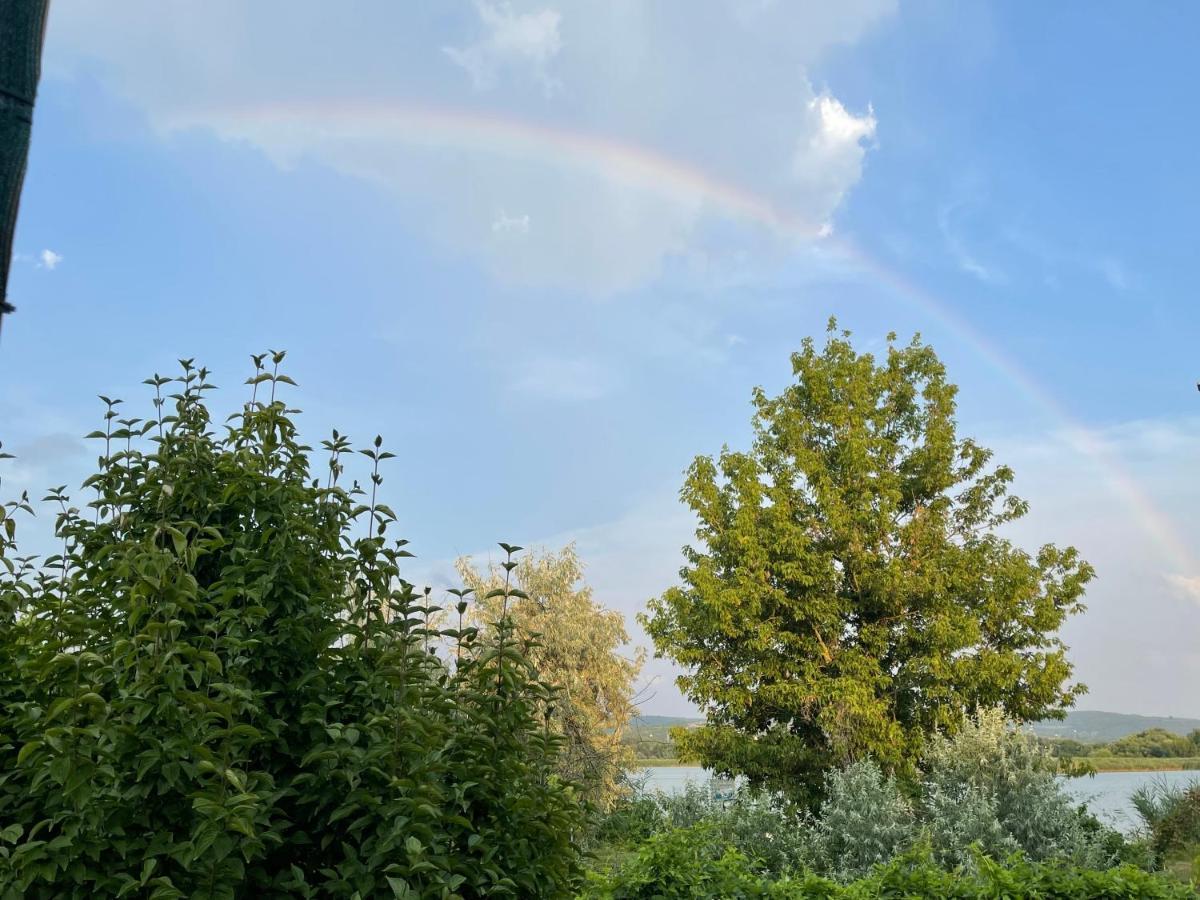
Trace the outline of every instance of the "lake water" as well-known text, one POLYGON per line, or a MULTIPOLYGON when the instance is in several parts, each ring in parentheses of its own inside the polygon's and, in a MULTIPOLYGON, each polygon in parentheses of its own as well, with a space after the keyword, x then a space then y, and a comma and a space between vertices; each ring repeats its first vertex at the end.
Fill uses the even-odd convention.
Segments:
MULTIPOLYGON (((1200 780, 1200 771, 1165 771, 1161 772, 1106 772, 1087 777, 1066 780, 1067 791, 1080 802, 1086 802, 1098 818, 1123 831, 1132 831, 1140 822, 1129 801, 1130 796, 1140 786, 1157 782, 1173 784, 1186 784, 1200 780)), ((701 767, 665 766, 645 768, 646 789, 673 793, 681 790, 688 783, 706 784, 709 774, 701 767)))

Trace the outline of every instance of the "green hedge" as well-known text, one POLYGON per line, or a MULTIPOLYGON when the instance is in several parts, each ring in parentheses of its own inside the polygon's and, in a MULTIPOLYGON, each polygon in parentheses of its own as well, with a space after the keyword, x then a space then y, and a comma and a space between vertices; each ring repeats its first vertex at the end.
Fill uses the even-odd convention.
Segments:
POLYGON ((874 898, 1054 898, 1060 900, 1103 898, 1195 898, 1192 888, 1128 865, 1101 871, 1060 864, 1034 863, 1017 856, 1001 864, 978 854, 970 866, 947 871, 933 862, 927 851, 914 851, 874 870, 864 878, 845 884, 804 872, 773 879, 758 874, 749 858, 734 849, 719 853, 712 829, 703 825, 656 835, 644 843, 634 855, 612 873, 592 873, 582 900, 683 900, 689 898, 796 900, 803 898, 843 898, 847 900, 870 900, 874 898))

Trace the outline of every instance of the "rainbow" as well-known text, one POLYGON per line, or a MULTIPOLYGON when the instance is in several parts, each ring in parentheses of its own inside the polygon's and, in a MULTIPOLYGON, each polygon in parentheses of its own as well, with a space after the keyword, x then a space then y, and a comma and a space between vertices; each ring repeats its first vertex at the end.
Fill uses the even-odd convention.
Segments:
POLYGON ((298 137, 340 141, 383 140, 436 149, 450 147, 567 167, 618 185, 663 196, 680 203, 714 210, 731 219, 753 224, 799 242, 814 242, 839 254, 971 348, 1043 413, 1057 422, 1073 449, 1094 461, 1103 472, 1109 487, 1124 503, 1138 525, 1182 575, 1200 575, 1200 568, 1169 516, 1159 510, 1134 477, 1115 462, 1095 434, 1073 418, 1053 395, 937 297, 877 260, 849 240, 827 234, 821 223, 807 222, 789 214, 767 199, 691 164, 646 148, 598 135, 474 111, 421 106, 388 101, 375 103, 341 102, 220 109, 179 116, 167 123, 169 130, 200 126, 234 137, 255 139, 257 131, 266 145, 291 131, 298 137))

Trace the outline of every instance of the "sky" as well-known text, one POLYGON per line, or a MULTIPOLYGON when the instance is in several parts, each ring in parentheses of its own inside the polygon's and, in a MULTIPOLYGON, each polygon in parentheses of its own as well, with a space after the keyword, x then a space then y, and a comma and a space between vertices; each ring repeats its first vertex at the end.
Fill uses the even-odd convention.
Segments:
MULTIPOLYGON (((749 444, 752 388, 778 392, 790 379, 789 354, 835 315, 863 349, 882 349, 887 332, 929 340, 959 387, 959 430, 995 450, 1032 510, 1010 535, 1023 546, 1074 544, 1097 569, 1084 613, 1063 629, 1090 709, 1200 717, 1200 400, 1195 207, 1200 194, 1193 87, 1200 79, 1195 5, 902 2, 451 0, 435 4, 138 0, 57 0, 53 3, 9 295, 19 312, 5 319, 0 353, 0 441, 19 458, 0 469, 3 494, 82 482, 97 453, 82 437, 100 422, 99 393, 122 398, 137 415, 148 410, 143 379, 189 357, 213 370, 218 406, 238 407, 252 352, 282 348, 310 443, 336 428, 365 444, 378 432, 394 453, 384 490, 416 552, 409 577, 442 588, 453 585, 453 559, 467 553, 483 561, 498 540, 549 548, 576 541, 598 600, 625 613, 635 643, 648 643, 632 616, 675 581, 694 524, 676 495, 693 457, 749 444)), ((669 661, 650 660, 644 674, 645 713, 691 714, 669 661)), ((49 518, 26 529, 35 548, 49 518)))

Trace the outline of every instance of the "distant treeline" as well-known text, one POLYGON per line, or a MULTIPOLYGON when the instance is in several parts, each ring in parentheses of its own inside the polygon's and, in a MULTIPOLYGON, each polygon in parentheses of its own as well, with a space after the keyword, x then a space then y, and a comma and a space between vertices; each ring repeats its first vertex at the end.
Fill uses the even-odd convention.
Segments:
MULTIPOLYGON (((1179 735, 1162 728, 1152 728, 1108 742, 1088 742, 1070 738, 1040 738, 1058 758, 1093 758, 1104 757, 1173 759, 1200 757, 1200 728, 1185 735, 1179 735)), ((673 759, 679 756, 670 729, 690 725, 694 720, 656 717, 652 724, 644 719, 634 721, 633 725, 626 733, 623 742, 633 748, 634 756, 640 759, 673 759)))
POLYGON ((1063 758, 1101 757, 1179 758, 1200 756, 1200 729, 1193 730, 1188 735, 1179 735, 1161 728, 1153 728, 1106 743, 1089 743, 1069 738, 1043 738, 1044 742, 1050 747, 1055 756, 1063 758))

